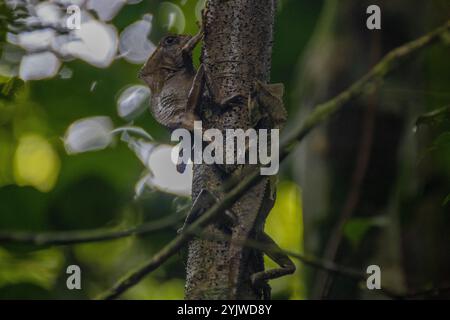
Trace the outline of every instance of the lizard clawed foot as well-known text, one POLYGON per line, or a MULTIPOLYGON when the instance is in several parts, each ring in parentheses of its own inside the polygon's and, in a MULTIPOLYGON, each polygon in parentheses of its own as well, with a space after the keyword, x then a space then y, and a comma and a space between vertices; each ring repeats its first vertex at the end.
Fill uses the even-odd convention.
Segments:
POLYGON ((259 280, 254 278, 255 273, 251 276, 251 280, 252 286, 254 289, 261 290, 262 294, 263 300, 270 300, 271 298, 271 288, 267 281, 268 280, 259 280))
POLYGON ((190 54, 194 49, 198 43, 202 40, 204 35, 204 31, 203 28, 201 28, 198 33, 190 38, 187 42, 182 48, 182 52, 190 54))
MULTIPOLYGON (((202 214, 214 205, 218 200, 212 193, 203 188, 195 200, 190 211, 187 216, 185 221, 183 227, 177 231, 178 234, 182 233, 186 226, 194 222, 202 214)), ((226 210, 224 215, 220 222, 229 227, 234 226, 236 223, 237 219, 234 213, 233 214, 230 210, 226 210)))
MULTIPOLYGON (((176 165, 176 169, 178 173, 182 174, 185 172, 188 160, 186 160, 184 156, 184 152, 188 152, 190 150, 185 150, 184 148, 180 147, 177 164, 176 165)), ((192 159, 192 154, 191 157, 192 159)))
POLYGON ((267 292, 266 286, 268 286, 267 281, 273 279, 277 278, 294 273, 296 269, 295 265, 286 254, 282 253, 281 248, 276 244, 272 238, 265 233, 262 233, 259 240, 268 248, 264 252, 275 262, 281 267, 279 268, 258 272, 251 275, 250 279, 254 287, 263 289, 264 296, 266 296, 267 292))

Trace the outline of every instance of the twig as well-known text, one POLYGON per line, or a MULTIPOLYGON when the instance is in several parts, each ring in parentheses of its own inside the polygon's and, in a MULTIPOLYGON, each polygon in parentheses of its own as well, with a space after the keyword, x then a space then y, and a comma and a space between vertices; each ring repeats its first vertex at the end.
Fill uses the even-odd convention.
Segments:
POLYGON ((142 235, 169 227, 174 225, 178 222, 182 220, 182 215, 178 214, 174 214, 174 215, 155 221, 142 224, 141 226, 118 231, 108 230, 86 230, 80 231, 58 232, 35 233, 23 232, 0 232, 0 244, 23 244, 40 246, 55 245, 65 245, 104 241, 112 240, 130 236, 142 235))
MULTIPOLYGON (((328 273, 345 277, 353 280, 359 282, 367 280, 367 274, 356 269, 340 265, 330 260, 323 260, 315 257, 302 254, 280 248, 269 246, 253 239, 241 240, 233 239, 228 235, 223 235, 219 236, 216 234, 198 231, 197 229, 196 234, 203 239, 215 241, 227 241, 234 244, 260 250, 266 253, 281 253, 297 259, 306 266, 322 270, 328 273)), ((418 298, 418 297, 435 296, 446 293, 450 293, 450 287, 438 287, 420 290, 420 291, 405 293, 401 293, 394 289, 383 286, 379 289, 372 292, 380 292, 392 299, 404 300, 418 298)))
MULTIPOLYGON (((392 71, 397 64, 404 58, 429 45, 438 40, 440 36, 450 29, 450 19, 447 23, 433 31, 390 52, 363 77, 348 89, 329 101, 319 105, 315 109, 305 120, 303 124, 296 130, 294 130, 283 139, 281 146, 280 161, 284 160, 296 144, 305 138, 310 131, 333 115, 342 107, 351 100, 365 92, 369 85, 376 83, 392 71)), ((200 218, 186 228, 184 232, 178 236, 163 248, 144 265, 131 272, 121 280, 112 288, 102 295, 101 298, 106 299, 114 299, 128 289, 136 284, 144 277, 158 267, 173 255, 193 237, 195 230, 203 228, 219 216, 220 213, 227 209, 238 199, 252 186, 262 178, 259 174, 259 170, 254 170, 218 203, 205 212, 200 218)))
POLYGON ((173 255, 177 253, 195 234, 196 230, 204 228, 213 221, 217 219, 219 215, 227 209, 247 191, 258 179, 259 175, 259 171, 255 171, 246 177, 241 183, 228 193, 226 195, 219 203, 217 203, 208 210, 193 223, 184 228, 182 233, 164 247, 149 260, 149 261, 127 275, 121 280, 117 282, 115 286, 100 296, 99 299, 104 299, 108 300, 116 298, 125 291, 136 284, 149 273, 158 268, 163 263, 173 255))
POLYGON ((417 127, 421 125, 429 124, 433 124, 441 121, 445 119, 446 118, 450 118, 450 106, 446 106, 441 108, 440 108, 424 114, 418 117, 418 118, 415 124, 417 127))
POLYGON ((370 86, 377 83, 381 80, 389 73, 405 58, 421 49, 430 45, 439 40, 442 35, 450 30, 450 19, 445 24, 431 32, 417 39, 407 43, 391 51, 364 76, 344 91, 334 98, 322 104, 318 105, 297 130, 293 130, 284 140, 284 144, 287 148, 286 153, 294 146, 296 141, 302 140, 311 130, 337 112, 345 104, 364 93, 370 86))
MULTIPOLYGON (((367 280, 367 274, 361 271, 334 263, 333 261, 322 260, 315 257, 309 256, 280 248, 276 248, 272 246, 268 246, 253 239, 241 240, 232 239, 230 236, 226 235, 218 236, 212 233, 198 232, 198 236, 207 240, 224 241, 228 241, 238 245, 259 250, 266 253, 281 253, 294 258, 298 260, 306 266, 318 269, 331 274, 342 276, 353 280, 359 282, 367 280)), ((382 287, 382 288, 378 290, 388 297, 395 299, 399 299, 403 296, 397 293, 396 291, 389 288, 382 287)))
MULTIPOLYGON (((342 208, 339 214, 335 224, 332 229, 324 250, 323 259, 330 261, 335 261, 337 253, 340 247, 343 235, 345 225, 353 215, 356 208, 360 200, 361 192, 361 186, 367 173, 368 166, 371 156, 374 137, 375 119, 377 105, 376 101, 375 92, 368 98, 368 104, 364 113, 362 125, 363 132, 360 137, 356 162, 351 178, 351 184, 342 208)), ((327 274, 319 273, 316 278, 315 285, 319 292, 322 298, 326 298, 331 290, 333 282, 333 278, 331 274, 327 274)), ((373 51, 378 58, 379 56, 379 37, 376 37, 377 41, 373 45, 377 49, 373 51)), ((373 63, 374 57, 371 58, 373 63)))
POLYGON ((200 230, 195 233, 201 238, 216 241, 227 241, 233 244, 259 250, 268 253, 282 253, 297 259, 304 264, 312 267, 332 273, 345 276, 358 281, 365 280, 366 274, 358 270, 339 265, 331 261, 326 261, 316 258, 280 248, 275 248, 253 239, 242 240, 232 239, 231 236, 225 234, 220 236, 210 233, 200 231, 200 230))

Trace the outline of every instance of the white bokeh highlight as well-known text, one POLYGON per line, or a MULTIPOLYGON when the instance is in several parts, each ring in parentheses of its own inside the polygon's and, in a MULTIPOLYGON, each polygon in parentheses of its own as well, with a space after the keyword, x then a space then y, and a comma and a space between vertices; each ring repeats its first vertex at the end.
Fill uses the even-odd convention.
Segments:
POLYGON ((37 53, 25 55, 22 59, 20 64, 19 71, 19 76, 22 80, 26 81, 33 80, 39 80, 53 77, 57 74, 60 67, 61 63, 54 53, 50 52, 40 52, 42 53, 37 53))
POLYGON ((145 15, 143 19, 133 23, 124 29, 120 35, 119 48, 120 56, 130 63, 139 64, 143 64, 155 49, 155 45, 149 40, 152 24, 152 15, 145 15))
POLYGON ((105 149, 112 144, 113 140, 113 133, 112 135, 113 125, 111 119, 105 116, 98 116, 78 120, 71 124, 67 130, 64 139, 64 144, 67 154, 74 154, 105 149))
POLYGON ((120 117, 126 120, 132 120, 136 118, 144 112, 147 108, 151 93, 148 87, 141 85, 135 85, 129 87, 122 91, 118 99, 117 104, 117 112, 120 117))

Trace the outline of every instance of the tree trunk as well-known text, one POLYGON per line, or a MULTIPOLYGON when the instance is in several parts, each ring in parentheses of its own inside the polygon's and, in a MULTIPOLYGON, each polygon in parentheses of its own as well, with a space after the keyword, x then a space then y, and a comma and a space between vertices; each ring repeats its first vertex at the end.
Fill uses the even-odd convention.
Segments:
MULTIPOLYGON (((232 104, 228 103, 222 106, 222 102, 236 96, 247 97, 256 80, 269 82, 275 8, 275 0, 208 0, 204 24, 205 32, 202 60, 207 76, 207 89, 201 104, 201 117, 203 121, 203 128, 216 128, 220 130, 239 128, 245 130, 250 127, 246 98, 232 104)), ((250 281, 250 274, 264 269, 262 254, 258 251, 237 247, 227 241, 218 241, 195 239, 189 243, 188 250, 186 289, 185 293, 186 299, 260 299, 262 295, 261 289, 253 288, 250 281), (240 276, 237 284, 231 280, 237 271, 240 276)), ((265 189, 266 179, 255 186, 233 205, 232 210, 237 216, 238 223, 231 228, 231 236, 246 228, 263 228, 265 219, 273 204, 265 189), (256 210, 260 213, 257 220, 258 226, 244 225, 254 223, 246 218, 256 210)), ((221 199, 224 194, 223 185, 228 175, 236 169, 233 165, 220 166, 215 165, 195 164, 194 170, 192 198, 196 199, 202 189, 206 189, 221 199)), ((218 225, 210 225, 206 231, 215 234, 227 233, 218 225)))

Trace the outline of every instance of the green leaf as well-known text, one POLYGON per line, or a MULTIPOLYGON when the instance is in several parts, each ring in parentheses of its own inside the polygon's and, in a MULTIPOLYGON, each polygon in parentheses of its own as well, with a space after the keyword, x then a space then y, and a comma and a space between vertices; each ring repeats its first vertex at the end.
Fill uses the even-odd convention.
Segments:
POLYGON ((359 245, 361 241, 367 233, 372 227, 381 227, 386 225, 386 219, 383 217, 377 217, 373 218, 355 218, 351 219, 345 224, 344 229, 344 235, 351 243, 355 247, 359 245))
POLYGON ((425 125, 433 125, 441 122, 446 119, 450 119, 450 106, 446 106, 441 108, 440 108, 424 114, 418 117, 417 121, 416 122, 416 126, 425 125))
POLYGON ((448 194, 444 200, 442 204, 442 206, 446 206, 450 201, 450 194, 448 194))

